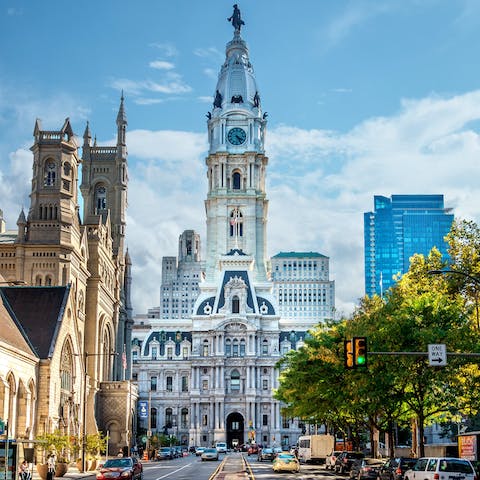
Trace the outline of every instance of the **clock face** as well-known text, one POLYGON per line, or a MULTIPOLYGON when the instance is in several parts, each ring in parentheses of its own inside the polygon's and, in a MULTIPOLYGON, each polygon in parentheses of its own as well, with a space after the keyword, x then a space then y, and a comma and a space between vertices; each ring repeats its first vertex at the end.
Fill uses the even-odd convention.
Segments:
POLYGON ((246 131, 241 128, 235 127, 233 128, 232 128, 228 131, 227 138, 230 143, 234 145, 239 145, 243 144, 246 140, 246 131))

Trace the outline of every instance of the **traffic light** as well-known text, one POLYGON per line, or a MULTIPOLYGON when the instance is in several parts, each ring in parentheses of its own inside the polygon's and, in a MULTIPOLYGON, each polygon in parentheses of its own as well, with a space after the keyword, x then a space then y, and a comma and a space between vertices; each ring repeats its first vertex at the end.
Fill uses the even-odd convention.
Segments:
POLYGON ((353 337, 353 344, 354 364, 353 368, 362 367, 367 367, 367 354, 368 350, 367 345, 367 337, 353 337))
POLYGON ((354 354, 353 347, 354 349, 354 344, 352 339, 348 339, 350 340, 344 340, 344 362, 345 368, 350 369, 354 368, 354 354))

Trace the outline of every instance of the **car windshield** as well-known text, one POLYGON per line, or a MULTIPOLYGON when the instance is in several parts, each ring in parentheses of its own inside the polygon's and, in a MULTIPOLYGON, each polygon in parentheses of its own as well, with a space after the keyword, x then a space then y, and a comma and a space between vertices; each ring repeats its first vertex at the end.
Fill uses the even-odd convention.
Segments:
POLYGON ((206 449, 205 448, 204 453, 217 453, 217 450, 212 448, 208 448, 210 449, 206 449))
POLYGON ((262 451, 262 453, 271 453, 274 451, 270 448, 264 448, 262 451))
POLYGON ((295 459, 296 457, 294 455, 285 453, 280 453, 277 458, 284 459, 295 459))
POLYGON ((125 458, 120 458, 116 459, 111 459, 106 461, 103 466, 105 468, 122 468, 129 467, 133 464, 132 463, 131 459, 125 458))

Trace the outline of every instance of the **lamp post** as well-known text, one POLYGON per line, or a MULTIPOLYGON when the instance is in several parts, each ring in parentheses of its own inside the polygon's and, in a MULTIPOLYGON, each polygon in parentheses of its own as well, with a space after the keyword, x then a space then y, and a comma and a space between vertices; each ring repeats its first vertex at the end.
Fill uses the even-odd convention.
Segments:
POLYGON ((471 281, 474 285, 475 311, 476 317, 477 329, 480 329, 479 309, 478 302, 478 292, 480 284, 480 278, 474 276, 462 271, 453 269, 447 270, 431 270, 426 273, 433 275, 446 275, 450 274, 463 276, 471 281))

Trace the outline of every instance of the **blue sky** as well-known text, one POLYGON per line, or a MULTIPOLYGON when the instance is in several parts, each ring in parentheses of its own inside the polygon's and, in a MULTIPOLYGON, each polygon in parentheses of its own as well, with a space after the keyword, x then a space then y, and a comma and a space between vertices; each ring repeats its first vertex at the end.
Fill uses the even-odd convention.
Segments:
MULTIPOLYGON (((479 165, 480 157, 480 63, 477 56, 480 43, 480 2, 473 0, 304 0, 300 2, 245 0, 238 3, 246 24, 241 35, 248 43, 264 109, 268 114, 267 152, 269 159, 267 190, 269 200, 268 251, 271 256, 280 251, 317 251, 330 257, 331 276, 336 282, 338 313, 349 313, 364 292, 363 259, 363 212, 373 209, 373 194, 444 193, 446 203, 458 217, 480 221, 479 165)), ((176 255, 178 237, 184 229, 197 229, 205 243, 204 201, 207 187, 204 161, 206 154, 206 112, 210 109, 217 75, 233 30, 227 19, 235 2, 186 0, 164 1, 85 0, 79 2, 3 0, 0 10, 0 201, 9 230, 13 229, 22 205, 28 208, 32 158, 29 149, 36 117, 42 119, 43 129, 58 130, 69 116, 75 131, 81 138, 87 119, 99 144, 113 144, 116 129, 115 120, 122 88, 129 122, 127 137, 130 175, 127 241, 134 265, 134 309, 137 314, 159 304, 162 255, 176 255)))

